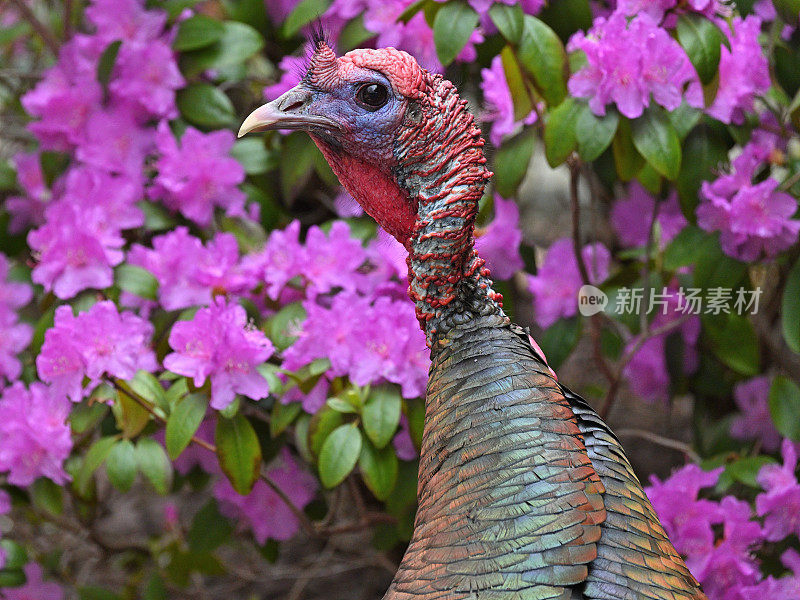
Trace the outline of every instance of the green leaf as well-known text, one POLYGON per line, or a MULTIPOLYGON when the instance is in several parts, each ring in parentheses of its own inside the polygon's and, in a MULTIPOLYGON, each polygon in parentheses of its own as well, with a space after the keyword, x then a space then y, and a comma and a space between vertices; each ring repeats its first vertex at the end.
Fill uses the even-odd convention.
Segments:
POLYGON ((601 117, 595 116, 586 104, 581 104, 581 111, 575 123, 575 135, 577 142, 579 154, 584 161, 590 162, 596 160, 610 145, 616 133, 619 122, 619 113, 613 108, 608 109, 605 116, 601 117))
POLYGON ((549 0, 539 13, 538 17, 554 30, 565 44, 572 35, 579 30, 588 30, 592 25, 592 10, 588 0, 549 0))
POLYGON ((632 137, 633 143, 638 152, 662 175, 670 180, 675 180, 680 172, 681 160, 681 149, 680 140, 674 128, 661 110, 651 107, 645 110, 644 114, 632 122, 632 137))
POLYGON ((788 346, 795 352, 800 353, 800 259, 798 259, 789 273, 786 283, 782 298, 781 313, 781 319, 783 336, 788 346))
POLYGON ((22 569, 13 569, 7 568, 0 571, 0 589, 20 587, 26 583, 26 577, 22 569))
POLYGON ((188 121, 201 127, 210 128, 224 128, 233 125, 236 120, 233 104, 224 92, 210 84, 204 83, 196 83, 177 91, 176 97, 177 105, 183 117, 188 121))
POLYGON ((137 467, 135 450, 134 446, 130 440, 122 439, 113 446, 106 459, 105 465, 107 474, 112 485, 121 491, 126 492, 130 489, 135 479, 137 472, 137 467))
POLYGON ((73 432, 77 434, 82 434, 99 423, 101 419, 105 416, 108 410, 108 405, 98 402, 89 403, 85 401, 77 405, 74 405, 70 413, 69 420, 73 432))
POLYGON ((13 42, 19 38, 30 34, 32 30, 30 24, 24 21, 20 21, 9 26, 4 25, 4 26, 0 31, 0 46, 8 47, 13 42))
POLYGON ((224 30, 223 23, 202 14, 197 14, 181 22, 178 28, 176 36, 173 42, 173 48, 178 52, 194 50, 208 46, 216 42, 222 37, 224 30))
POLYGON ((702 181, 712 179, 719 165, 727 161, 728 149, 726 141, 714 131, 704 126, 700 126, 689 134, 684 143, 682 163, 676 184, 683 214, 691 222, 696 222, 695 210, 698 204, 698 196, 702 181))
POLYGON ((472 8, 462 2, 449 2, 441 7, 436 14, 433 24, 434 42, 439 59, 444 66, 448 66, 465 46, 478 23, 479 16, 472 8))
POLYGON ((773 0, 772 3, 778 13, 785 23, 792 25, 796 25, 798 21, 798 16, 800 12, 800 0, 773 0))
POLYGON ((263 136, 254 136, 237 140, 230 151, 231 156, 237 160, 243 167, 246 174, 251 175, 262 174, 268 171, 272 164, 273 160, 265 146, 263 136))
POLYGON ((367 436, 378 449, 385 447, 392 438, 397 429, 399 422, 402 404, 399 391, 394 387, 383 386, 373 389, 362 410, 363 427, 367 436))
POLYGON ((302 405, 299 401, 285 404, 277 400, 273 406, 269 424, 271 437, 275 438, 281 434, 286 428, 294 422, 297 417, 302 411, 302 405))
POLYGON ((223 71, 240 66, 246 60, 260 51, 264 45, 264 39, 258 31, 249 25, 240 22, 228 20, 222 23, 223 31, 219 39, 210 45, 193 51, 183 53, 180 58, 181 71, 189 78, 195 77, 207 70, 214 70, 223 71))
POLYGON ((342 413, 346 413, 353 414, 357 413, 357 409, 353 405, 346 401, 340 398, 336 397, 328 398, 326 402, 327 406, 336 411, 342 413))
POLYGON ((189 444, 203 420, 208 406, 208 396, 203 393, 195 393, 187 395, 176 403, 167 421, 165 435, 165 443, 170 459, 175 460, 189 444))
POLYGON ((126 382, 136 394, 150 403, 165 410, 169 410, 169 407, 164 389, 160 381, 150 373, 140 369, 130 381, 126 382))
POLYGON ((313 415, 309 424, 308 435, 308 444, 311 451, 315 456, 319 456, 323 445, 329 435, 345 421, 342 414, 326 406, 313 415))
POLYGON ((559 105, 567 95, 566 81, 567 65, 566 55, 563 44, 555 32, 543 22, 532 16, 525 14, 523 32, 518 47, 517 55, 523 68, 532 75, 535 85, 548 105, 552 107, 559 105))
POLYGON ((116 40, 108 45, 100 56, 98 63, 96 75, 98 81, 105 91, 107 89, 121 44, 121 40, 116 40))
MULTIPOLYGON (((512 99, 514 108, 514 120, 522 120, 526 118, 533 108, 532 101, 525 83, 523 75, 515 54, 510 46, 505 46, 501 51, 500 55, 506 79, 512 99)), ((497 6, 506 6, 504 5, 494 5, 497 6)))
POLYGON ((540 345, 551 368, 557 369, 569 355, 577 343, 580 335, 580 323, 577 317, 568 319, 561 319, 546 329, 538 339, 540 345))
POLYGON ((249 421, 240 413, 230 419, 218 417, 215 437, 220 466, 237 492, 242 495, 249 494, 258 477, 262 458, 261 450, 256 433, 249 421))
POLYGON ((24 547, 15 541, 8 538, 0 540, 0 549, 4 550, 5 560, 4 569, 10 570, 23 568, 28 563, 29 559, 28 554, 24 547))
POLYGON ((521 39, 524 26, 524 12, 519 4, 509 5, 501 3, 496 3, 489 9, 489 15, 492 21, 504 38, 510 43, 516 45, 521 39))
POLYGON ((495 177, 495 186, 497 191, 501 196, 509 198, 514 196, 526 173, 535 147, 536 137, 532 129, 525 128, 521 133, 506 141, 502 145, 497 151, 493 166, 495 177))
POLYGON ((99 586, 86 586, 78 589, 78 600, 120 600, 120 596, 117 594, 99 586))
POLYGON ((563 163, 576 148, 577 144, 576 130, 576 122, 583 109, 581 104, 572 98, 568 97, 559 105, 550 111, 546 118, 544 135, 545 153, 548 164, 554 168, 563 163))
POLYGON ((188 383, 185 378, 181 377, 172 384, 165 393, 165 399, 169 407, 169 412, 173 411, 176 405, 188 392, 188 383))
POLYGON ((693 225, 687 225, 668 245, 664 253, 664 268, 670 270, 677 270, 678 268, 695 264, 703 255, 713 251, 717 244, 716 237, 707 233, 693 225))
POLYGON ((630 119, 625 118, 621 118, 618 127, 617 133, 612 142, 612 151, 615 165, 619 178, 623 181, 628 181, 634 178, 641 169, 645 162, 643 157, 637 150, 633 143, 630 119))
POLYGON ((302 0, 285 19, 281 31, 282 36, 286 38, 292 37, 298 33, 301 28, 324 14, 330 4, 330 0, 302 0))
POLYGON ((146 299, 156 300, 159 283, 153 274, 141 267, 127 263, 121 263, 115 270, 115 282, 120 289, 129 292, 146 299))
POLYGON ((398 460, 393 446, 387 446, 379 450, 374 447, 370 442, 363 442, 358 464, 364 482, 378 500, 386 500, 394 488, 397 480, 398 470, 398 460))
POLYGON ((415 400, 406 400, 406 414, 409 424, 409 433, 415 447, 419 452, 421 445, 424 432, 424 427, 426 408, 424 399, 419 399, 415 400))
POLYGON ((75 480, 75 485, 77 490, 80 495, 85 495, 88 489, 89 483, 94 472, 106 459, 116 442, 115 436, 108 436, 100 439, 94 442, 85 455, 81 468, 75 480))
POLYGON ((748 456, 740 458, 726 465, 725 472, 734 480, 751 487, 760 487, 756 479, 759 472, 764 465, 776 463, 775 459, 769 456, 760 455, 758 456, 748 456))
POLYGON ((306 312, 300 302, 295 302, 286 305, 268 320, 267 327, 269 337, 279 350, 284 350, 290 346, 297 339, 296 334, 300 326, 306 318, 306 312))
POLYGON ((169 600, 168 592, 163 579, 158 572, 152 574, 142 592, 142 600, 169 600))
POLYGON ((772 382, 769 395, 769 407, 773 422, 776 428, 782 435, 795 441, 800 441, 800 389, 795 382, 784 376, 776 376, 772 382))
POLYGON ((150 482, 159 494, 164 495, 168 493, 172 485, 173 473, 172 466, 164 449, 160 444, 151 438, 145 437, 139 439, 136 446, 136 458, 139 470, 150 482))
MULTIPOLYGON (((132 438, 138 435, 144 428, 150 420, 150 413, 131 397, 126 391, 119 391, 116 396, 115 402, 112 408, 117 421, 117 426, 126 438, 132 438)), ((123 382, 120 386, 125 390, 128 386, 123 382)))
POLYGON ((672 111, 668 112, 668 118, 678 134, 679 138, 683 140, 697 124, 702 116, 702 112, 698 109, 689 105, 684 99, 679 107, 672 111))
POLYGON ((760 357, 758 340, 752 325, 748 319, 735 313, 730 314, 712 315, 703 314, 702 319, 703 329, 707 334, 711 344, 712 350, 719 360, 732 369, 746 376, 756 376, 760 371, 760 357))
POLYGON ((280 166, 281 188, 283 195, 290 198, 294 196, 310 173, 315 161, 315 155, 320 153, 309 136, 301 132, 294 132, 284 138, 280 153, 280 166))
POLYGON ((343 53, 363 46, 364 42, 376 36, 375 33, 366 29, 363 20, 363 15, 359 15, 347 23, 342 30, 337 41, 337 45, 343 53))
POLYGON ((340 425, 329 435, 323 444, 320 452, 318 465, 321 483, 328 488, 332 488, 341 483, 353 469, 361 453, 362 441, 361 433, 355 423, 340 425))
POLYGON ((44 477, 38 477, 29 489, 33 504, 49 513, 56 515, 63 515, 63 503, 64 489, 48 478, 44 477))
POLYGON ((678 19, 676 27, 677 39, 686 52, 690 61, 695 68, 702 83, 707 84, 711 82, 717 73, 721 52, 721 47, 726 41, 726 37, 712 21, 701 15, 689 13, 681 15, 678 19))
POLYGON ((195 515, 187 535, 190 551, 197 553, 206 553, 211 552, 217 548, 229 538, 234 529, 231 521, 220 513, 216 501, 212 499, 203 506, 195 515))

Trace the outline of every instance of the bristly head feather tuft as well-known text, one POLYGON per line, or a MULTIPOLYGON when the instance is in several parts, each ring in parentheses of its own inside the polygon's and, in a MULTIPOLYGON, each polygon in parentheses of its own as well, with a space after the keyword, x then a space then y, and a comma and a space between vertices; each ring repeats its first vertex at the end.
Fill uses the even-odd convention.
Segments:
POLYGON ((323 24, 321 18, 317 17, 309 26, 309 32, 310 36, 308 41, 312 46, 312 51, 316 51, 322 44, 330 47, 331 42, 327 31, 326 32, 323 24))

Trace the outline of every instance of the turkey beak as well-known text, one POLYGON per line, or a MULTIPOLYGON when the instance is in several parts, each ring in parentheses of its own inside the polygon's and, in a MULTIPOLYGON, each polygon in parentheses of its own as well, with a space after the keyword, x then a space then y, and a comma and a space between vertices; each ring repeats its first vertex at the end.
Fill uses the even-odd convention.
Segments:
POLYGON ((240 138, 248 133, 275 129, 298 130, 343 130, 342 125, 325 116, 314 114, 309 110, 313 100, 312 92, 300 84, 273 101, 256 109, 245 119, 240 128, 238 134, 240 138))

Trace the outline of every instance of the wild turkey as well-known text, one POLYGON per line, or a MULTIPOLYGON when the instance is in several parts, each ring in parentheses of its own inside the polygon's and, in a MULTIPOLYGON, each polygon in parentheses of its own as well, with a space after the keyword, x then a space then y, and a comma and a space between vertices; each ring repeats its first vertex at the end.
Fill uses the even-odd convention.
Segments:
POLYGON ((419 505, 412 540, 384 600, 484 599, 488 600, 621 599, 697 600, 706 598, 670 542, 614 434, 585 401, 558 383, 524 331, 509 322, 482 260, 473 249, 473 228, 478 202, 491 173, 486 169, 479 129, 451 83, 422 69, 410 55, 394 49, 356 50, 338 58, 323 40, 318 40, 305 77, 296 87, 247 116, 238 134, 269 129, 303 129, 310 134, 345 187, 373 218, 409 250, 409 293, 430 347, 432 362, 428 384, 418 492, 419 505))

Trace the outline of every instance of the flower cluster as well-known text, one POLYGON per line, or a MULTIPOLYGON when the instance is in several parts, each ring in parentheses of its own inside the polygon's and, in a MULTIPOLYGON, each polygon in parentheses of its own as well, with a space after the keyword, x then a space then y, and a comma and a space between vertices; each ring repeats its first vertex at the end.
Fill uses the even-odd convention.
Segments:
POLYGON ((779 447, 781 438, 772 420, 769 410, 768 399, 771 381, 768 376, 759 376, 736 384, 734 391, 734 399, 740 413, 736 415, 731 423, 731 434, 734 438, 742 440, 758 440, 766 452, 775 452, 779 447))
POLYGON ((797 201, 787 193, 778 190, 779 182, 771 177, 752 183, 763 160, 763 149, 755 144, 746 146, 740 155, 732 161, 731 173, 722 175, 713 182, 704 181, 701 188, 701 195, 704 200, 697 208, 697 224, 707 231, 721 231, 720 240, 723 251, 729 255, 744 261, 755 261, 764 256, 771 258, 796 243, 800 229, 800 221, 791 218, 797 210, 797 201))
POLYGON ((514 200, 507 200, 496 194, 494 198, 494 218, 484 230, 476 232, 477 237, 475 246, 480 256, 486 260, 486 264, 495 279, 509 279, 518 271, 522 270, 524 266, 519 250, 522 239, 522 233, 519 228, 519 210, 514 200))
POLYGON ((192 378, 196 386, 202 386, 209 378, 211 383, 211 407, 220 410, 231 404, 238 393, 255 400, 265 398, 269 392, 269 384, 256 368, 271 356, 274 350, 273 345, 262 332, 249 325, 245 309, 222 298, 217 298, 209 307, 198 310, 193 319, 176 323, 170 332, 169 343, 174 352, 164 357, 164 366, 173 372, 192 378))
POLYGON ((5 380, 14 381, 19 377, 22 371, 22 365, 16 356, 26 348, 32 339, 33 331, 30 325, 19 322, 16 310, 21 307, 27 305, 33 295, 31 287, 24 283, 11 281, 7 281, 9 273, 9 262, 5 255, 0 252, 0 330, 4 332, 0 340, 0 390, 2 390, 5 380))
MULTIPOLYGON (((610 219, 620 241, 624 246, 633 247, 645 246, 650 236, 650 230, 652 217, 656 208, 656 200, 637 182, 632 182, 628 189, 628 196, 619 198, 614 202, 611 212, 610 219)), ((677 192, 673 191, 667 198, 659 203, 656 219, 658 230, 652 238, 658 241, 660 248, 665 248, 669 243, 688 223, 682 213, 678 200, 677 192)))
POLYGON ((45 333, 45 339, 36 361, 39 377, 44 381, 52 384, 54 390, 69 397, 74 402, 80 402, 86 393, 98 385, 104 375, 125 379, 133 378, 138 370, 153 371, 158 367, 155 356, 150 346, 150 340, 153 334, 153 324, 130 312, 119 312, 115 304, 107 300, 96 303, 87 311, 75 316, 70 306, 60 306, 55 310, 54 326, 45 333), (84 376, 90 380, 85 389, 83 383, 84 376))

